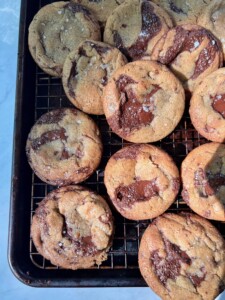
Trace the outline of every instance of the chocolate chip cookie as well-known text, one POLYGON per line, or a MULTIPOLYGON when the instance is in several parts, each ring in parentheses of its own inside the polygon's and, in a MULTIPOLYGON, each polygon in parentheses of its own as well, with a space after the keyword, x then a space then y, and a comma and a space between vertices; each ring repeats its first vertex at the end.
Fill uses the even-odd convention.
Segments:
POLYGON ((197 0, 199 1, 193 0, 152 0, 153 2, 157 4, 161 7, 169 14, 173 21, 175 25, 188 24, 196 24, 199 16, 202 12, 208 5, 211 1, 212 0, 197 0))
POLYGON ((81 4, 89 9, 100 23, 100 24, 104 25, 107 20, 107 19, 114 9, 115 9, 126 0, 72 0, 72 2, 80 3, 81 4))
POLYGON ((225 59, 225 33, 224 29, 225 13, 225 4, 224 0, 212 0, 210 4, 203 10, 198 20, 198 24, 206 28, 212 32, 220 41, 222 45, 223 51, 224 61, 225 59))
POLYGON ((126 56, 134 60, 140 59, 142 56, 146 56, 150 54, 153 47, 157 42, 172 26, 172 21, 165 11, 153 3, 147 0, 133 0, 129 1, 126 1, 113 11, 107 21, 104 33, 104 41, 119 48, 126 56))
POLYGON ((100 163, 102 152, 102 145, 100 137, 100 133, 98 128, 92 119, 85 114, 75 109, 63 108, 65 109, 57 109, 42 115, 32 128, 29 134, 26 146, 26 150, 29 164, 38 177, 45 182, 54 185, 66 185, 83 181, 89 177, 96 169, 100 163))
POLYGON ((39 203, 39 207, 36 210, 32 220, 31 233, 32 238, 38 252, 53 264, 68 269, 72 269, 89 268, 95 264, 100 265, 103 261, 107 259, 107 252, 111 246, 113 230, 113 218, 110 210, 106 202, 102 197, 87 189, 79 186, 68 186, 57 189, 50 193, 39 203))
POLYGON ((186 299, 197 300, 214 300, 220 292, 224 289, 225 283, 225 243, 221 235, 211 223, 203 218, 193 214, 177 214, 167 213, 155 219, 146 230, 141 240, 139 251, 139 265, 142 275, 149 286, 164 300, 182 300, 186 299))
POLYGON ((183 162, 181 168, 181 175, 183 183, 183 188, 182 195, 184 200, 190 207, 194 211, 198 214, 206 218, 216 220, 225 221, 225 149, 225 145, 217 143, 207 143, 196 148, 190 152, 183 162))
POLYGON ((168 31, 168 33, 164 35, 154 48, 151 58, 160 62, 168 66, 181 81, 183 83, 185 90, 192 92, 197 84, 208 75, 222 66, 223 57, 220 42, 206 29, 197 25, 189 25, 178 26, 168 31))
POLYGON ((157 141, 163 138, 173 131, 179 122, 184 112, 184 91, 180 82, 166 67, 156 62, 143 60, 129 63, 116 71, 112 76, 103 92, 103 107, 108 122, 113 131, 121 137, 128 141, 136 143, 144 143, 157 141))
POLYGON ((127 146, 115 153, 109 160, 106 166, 104 174, 104 180, 107 190, 107 192, 116 209, 125 217, 132 220, 141 220, 153 218, 165 212, 174 201, 179 191, 180 183, 179 172, 171 157, 161 149, 151 145, 143 144, 127 146))
POLYGON ((189 110, 192 123, 198 132, 203 136, 209 140, 222 143, 225 142, 225 84, 224 86, 225 78, 225 68, 221 68, 204 78, 200 84, 196 88, 191 99, 190 106, 190 110, 189 110))
POLYGON ((67 55, 73 50, 84 40, 89 38, 95 40, 100 40, 101 38, 99 25, 97 21, 87 8, 79 4, 60 1, 45 6, 38 11, 30 25, 29 28, 28 42, 31 55, 41 69, 52 76, 61 77, 63 64, 67 55))
POLYGON ((65 92, 70 101, 78 108, 87 113, 100 115, 104 113, 103 109, 102 98, 103 89, 114 71, 127 63, 125 56, 116 48, 110 46, 110 45, 100 42, 96 42, 91 40, 87 40, 80 44, 77 50, 71 52, 66 59, 63 69, 62 81, 65 92))

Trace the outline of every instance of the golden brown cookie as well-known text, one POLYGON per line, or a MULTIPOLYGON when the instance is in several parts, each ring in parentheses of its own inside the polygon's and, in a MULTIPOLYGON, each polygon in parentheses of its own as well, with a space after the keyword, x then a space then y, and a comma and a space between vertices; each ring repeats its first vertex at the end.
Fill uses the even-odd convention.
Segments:
POLYGON ((184 112, 184 91, 180 82, 166 67, 156 62, 150 61, 135 61, 124 66, 117 70, 112 76, 104 90, 103 95, 103 107, 108 122, 113 131, 118 135, 126 140, 136 143, 144 143, 157 141, 163 138, 173 131, 179 122, 184 112))
POLYGON ((168 31, 155 46, 150 59, 156 60, 163 64, 167 65, 181 81, 183 83, 185 90, 193 92, 196 85, 198 83, 208 75, 222 66, 223 57, 222 50, 220 43, 212 33, 204 28, 197 25, 186 25, 178 26, 168 31))
POLYGON ((224 28, 225 18, 225 4, 224 0, 212 0, 210 4, 203 10, 198 20, 198 24, 206 28, 212 32, 220 41, 222 45, 224 58, 225 61, 225 32, 224 28))
POLYGON ((165 212, 174 201, 179 191, 180 183, 179 172, 171 157, 161 149, 151 145, 143 144, 127 146, 115 153, 109 160, 106 166, 104 174, 104 180, 110 199, 120 214, 129 219, 134 220, 141 220, 153 218, 165 212))
POLYGON ((169 14, 173 21, 175 25, 193 24, 197 24, 197 23, 199 16, 209 4, 212 0, 181 0, 151 0, 155 3, 161 7, 169 14))
POLYGON ((143 56, 147 56, 151 54, 152 49, 159 39, 173 26, 170 18, 165 11, 153 3, 147 0, 129 0, 122 4, 112 12, 107 21, 104 33, 104 41, 119 48, 126 56, 134 60, 139 59, 143 56))
POLYGON ((181 170, 181 174, 183 185, 183 189, 182 194, 183 198, 193 211, 206 218, 214 220, 225 221, 225 145, 217 143, 207 143, 196 148, 189 153, 182 163, 181 170))
POLYGON ((26 150, 29 164, 37 176, 42 180, 53 185, 66 185, 83 181, 89 177, 96 169, 100 162, 102 154, 102 146, 99 129, 92 119, 85 114, 75 109, 64 108, 51 111, 41 116, 32 128, 27 139, 26 150))
POLYGON ((113 218, 110 210, 106 202, 102 197, 91 191, 79 186, 67 186, 55 190, 47 195, 39 204, 32 219, 31 232, 32 238, 38 252, 53 264, 68 269, 74 269, 89 268, 95 264, 100 265, 103 261, 107 259, 107 253, 112 243, 113 225, 113 218))
POLYGON ((164 300, 214 300, 220 292, 224 289, 225 283, 225 243, 222 236, 212 224, 203 218, 193 214, 177 214, 167 213, 155 219, 146 230, 141 240, 139 251, 139 265, 142 275, 149 286, 164 300))
POLYGON ((29 27, 28 43, 30 52, 33 58, 40 68, 47 73, 53 76, 60 77, 62 76, 62 69, 66 56, 80 44, 83 40, 87 39, 100 40, 101 38, 99 25, 97 21, 88 9, 79 4, 75 4, 73 3, 60 1, 42 7, 34 17, 29 27))
POLYGON ((225 83, 225 68, 221 68, 204 78, 200 84, 196 88, 191 99, 189 111, 192 123, 198 132, 203 136, 209 140, 222 143, 225 142, 225 83))
POLYGON ((103 108, 102 99, 103 89, 114 71, 127 63, 125 56, 116 48, 104 43, 90 40, 87 40, 79 45, 78 49, 71 52, 67 57, 64 64, 62 80, 65 93, 71 102, 77 107, 86 113, 99 115, 104 113, 103 108))

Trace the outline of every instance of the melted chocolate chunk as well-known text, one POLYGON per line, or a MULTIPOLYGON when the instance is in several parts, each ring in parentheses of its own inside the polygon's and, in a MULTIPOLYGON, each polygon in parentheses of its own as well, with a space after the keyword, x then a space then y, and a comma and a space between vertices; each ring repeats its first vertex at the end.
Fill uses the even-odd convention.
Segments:
POLYGON ((119 32, 115 30, 112 32, 113 36, 113 40, 116 47, 127 57, 129 57, 129 54, 127 48, 124 46, 123 41, 119 33, 117 33, 119 32))
POLYGON ((40 119, 35 123, 39 125, 44 124, 52 124, 57 123, 61 121, 65 115, 65 109, 57 109, 57 110, 50 112, 41 116, 40 119))
POLYGON ((101 46, 91 42, 90 45, 91 43, 92 48, 94 48, 99 55, 103 55, 108 52, 108 51, 112 49, 110 46, 101 46))
POLYGON ((136 159, 138 155, 140 152, 141 145, 134 145, 127 148, 128 149, 124 148, 123 151, 118 152, 113 155, 113 157, 115 160, 124 159, 136 159))
POLYGON ((224 118, 225 118, 225 94, 220 94, 222 95, 210 96, 210 98, 212 101, 212 105, 213 109, 217 112, 224 118))
POLYGON ((120 186, 116 188, 115 193, 115 200, 119 206, 123 208, 130 207, 135 203, 138 202, 146 201, 153 197, 158 195, 159 193, 159 188, 156 183, 156 179, 149 181, 145 180, 137 181, 129 185, 125 186, 120 186))
POLYGON ((130 84, 137 84, 133 79, 125 75, 121 75, 116 82, 117 87, 121 93, 121 101, 120 106, 119 117, 115 126, 119 128, 123 128, 126 131, 131 131, 140 127, 149 125, 152 121, 154 117, 153 112, 155 108, 154 104, 153 95, 161 88, 157 85, 152 85, 153 87, 152 91, 144 96, 142 96, 142 102, 140 102, 130 84))
POLYGON ((77 70, 76 66, 77 66, 75 61, 73 61, 72 66, 71 68, 69 77, 67 82, 67 86, 69 90, 69 95, 73 98, 75 98, 75 94, 73 84, 71 84, 77 81, 76 77, 78 73, 77 74, 77 70))
POLYGON ((67 4, 66 3, 65 8, 67 8, 75 14, 78 13, 83 13, 85 15, 90 16, 91 14, 89 10, 87 9, 82 5, 78 3, 75 3, 71 2, 67 4))
POLYGON ((96 247, 92 241, 92 237, 90 236, 83 237, 79 238, 75 238, 73 235, 73 230, 67 225, 64 214, 60 216, 63 218, 62 236, 67 239, 73 244, 74 248, 74 251, 76 255, 87 256, 93 255, 97 253, 99 251, 96 247))
POLYGON ((61 155, 60 159, 63 160, 69 159, 71 156, 68 151, 64 148, 61 155))
POLYGON ((205 172, 202 168, 199 168, 194 174, 194 182, 195 186, 198 190, 200 198, 201 197, 208 198, 208 196, 211 196, 218 192, 221 186, 225 186, 225 175, 220 173, 216 174, 213 174, 209 172, 205 172))
POLYGON ((200 268, 200 269, 203 274, 201 275, 203 276, 194 275, 196 274, 191 274, 187 273, 188 278, 190 279, 192 283, 195 287, 195 288, 200 286, 202 281, 204 281, 206 274, 205 268, 203 267, 200 268))
MULTIPOLYGON (((79 55, 82 56, 87 57, 87 55, 86 51, 83 47, 79 47, 78 52, 79 55)), ((70 73, 71 76, 74 77, 77 75, 76 68, 74 68, 76 69, 72 71, 76 74, 74 75, 73 75, 70 73)), ((74 67, 74 63, 76 62, 73 62, 73 69, 74 67)))
POLYGON ((170 9, 176 13, 181 14, 183 14, 187 15, 183 10, 175 5, 173 1, 169 1, 170 9))
MULTIPOLYGON (((203 28, 201 29, 189 31, 184 29, 182 26, 177 26, 175 30, 175 36, 173 46, 169 47, 165 55, 158 58, 158 61, 164 64, 168 64, 173 63, 174 59, 181 53, 185 51, 193 52, 200 46, 204 38, 208 38, 209 40, 208 45, 200 52, 195 68, 194 72, 191 78, 195 79, 203 72, 209 67, 214 60, 217 52, 221 51, 220 46, 216 38, 207 30, 203 28)), ((166 38, 166 35, 163 37, 166 38)))
POLYGON ((142 22, 142 26, 141 31, 139 34, 138 38, 135 43, 130 47, 128 49, 129 56, 134 59, 140 59, 145 53, 146 52, 149 41, 159 33, 162 27, 161 21, 159 17, 154 13, 154 8, 149 1, 142 1, 141 8, 142 22))
POLYGON ((175 244, 171 243, 163 234, 162 237, 164 244, 166 254, 165 258, 159 256, 159 252, 160 251, 156 250, 151 253, 150 259, 155 273, 164 286, 169 278, 173 280, 177 278, 176 277, 180 275, 181 263, 188 264, 186 265, 191 265, 192 261, 190 257, 188 256, 186 252, 181 250, 180 247, 175 244))
POLYGON ((62 129, 47 131, 49 132, 44 132, 40 137, 35 139, 31 142, 31 146, 35 151, 39 149, 41 146, 45 144, 59 139, 62 140, 67 140, 67 136, 65 134, 66 132, 64 128, 60 128, 62 129))

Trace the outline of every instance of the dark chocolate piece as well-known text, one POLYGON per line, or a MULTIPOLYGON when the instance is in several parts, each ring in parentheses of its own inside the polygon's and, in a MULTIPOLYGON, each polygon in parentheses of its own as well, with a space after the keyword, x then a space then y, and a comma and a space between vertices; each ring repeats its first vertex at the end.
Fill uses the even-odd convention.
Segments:
POLYGON ((67 140, 67 136, 65 134, 66 132, 64 128, 59 129, 53 130, 46 132, 44 132, 40 137, 35 139, 32 141, 31 142, 31 146, 35 151, 39 149, 41 146, 45 144, 59 139, 62 140, 67 140))
POLYGON ((176 13, 180 14, 184 14, 187 15, 183 10, 175 5, 174 2, 169 0, 170 9, 176 13))
POLYGON ((115 193, 115 202, 122 208, 126 207, 124 208, 130 207, 137 202, 139 202, 146 201, 155 196, 157 196, 159 192, 159 188, 156 183, 156 179, 150 181, 146 180, 136 181, 133 183, 129 185, 125 186, 120 186, 116 188, 115 193))
MULTIPOLYGON (((124 47, 123 40, 120 35, 117 31, 113 31, 113 39, 116 46, 118 48, 127 56, 133 59, 140 59, 145 53, 146 52, 149 41, 158 34, 162 27, 161 21, 159 17, 154 13, 154 8, 149 1, 145 0, 141 2, 141 7, 142 25, 141 30, 139 34, 135 43, 128 48, 124 47)), ((124 24, 123 23, 122 28, 126 28, 127 26, 128 25, 124 24)))
POLYGON ((123 150, 124 151, 116 152, 113 156, 113 157, 115 160, 124 159, 136 159, 138 155, 140 152, 141 145, 133 145, 126 149, 125 147, 123 150))
POLYGON ((224 118, 225 118, 225 94, 219 94, 221 95, 210 96, 210 98, 212 101, 212 105, 213 109, 217 112, 224 118))
POLYGON ((91 14, 89 10, 85 7, 82 5, 78 3, 75 3, 71 2, 67 4, 66 3, 65 8, 67 8, 75 14, 77 13, 81 13, 80 12, 84 14, 84 15, 91 16, 91 14))
POLYGON ((175 244, 171 243, 163 234, 162 237, 166 253, 166 257, 164 258, 159 256, 159 252, 160 251, 156 250, 151 253, 150 259, 153 266, 154 271, 159 279, 162 283, 164 286, 169 278, 175 280, 177 276, 180 275, 181 263, 188 264, 186 265, 191 265, 192 261, 185 251, 181 250, 180 247, 175 244))
MULTIPOLYGON (((219 43, 215 37, 207 30, 203 28, 202 29, 192 30, 190 31, 186 30, 181 26, 177 26, 175 30, 175 36, 173 46, 169 47, 165 55, 158 57, 158 61, 164 64, 168 64, 173 63, 174 59, 181 53, 185 51, 193 52, 200 46, 204 38, 207 37, 209 40, 208 45, 200 52, 195 68, 194 72, 191 78, 195 79, 203 72, 209 67, 214 60, 216 53, 217 52, 221 51, 219 43)), ((167 35, 165 34, 163 38, 165 39, 167 35)))
POLYGON ((118 129, 122 128, 125 131, 129 132, 140 127, 149 125, 152 121, 154 117, 153 111, 155 110, 154 101, 152 98, 155 93, 161 88, 157 85, 152 85, 153 87, 152 91, 144 96, 139 100, 136 95, 134 90, 131 85, 137 84, 133 79, 126 75, 121 75, 116 82, 117 87, 121 93, 121 97, 120 109, 119 113, 118 118, 111 119, 110 123, 114 123, 114 127, 118 129))

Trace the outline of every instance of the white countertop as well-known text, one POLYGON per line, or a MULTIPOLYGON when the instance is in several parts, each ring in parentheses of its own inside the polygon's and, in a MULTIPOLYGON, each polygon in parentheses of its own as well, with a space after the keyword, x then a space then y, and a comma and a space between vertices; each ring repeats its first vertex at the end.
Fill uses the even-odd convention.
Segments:
MULTIPOLYGON (((0 81, 1 85, 0 92, 0 147, 1 151, 0 160, 0 180, 1 199, 0 222, 0 237, 1 241, 0 254, 0 276, 1 280, 0 289, 0 299, 5 300, 25 300, 52 299, 56 298, 65 300, 72 299, 87 300, 85 299, 112 300, 118 299, 153 300, 160 299, 148 288, 78 288, 39 288, 33 288, 25 285, 16 279, 10 270, 7 259, 8 227, 8 222, 10 195, 12 152, 13 127, 14 115, 16 72, 19 16, 20 0, 0 0, 0 81)), ((225 293, 218 298, 219 300, 225 299, 225 293)))

